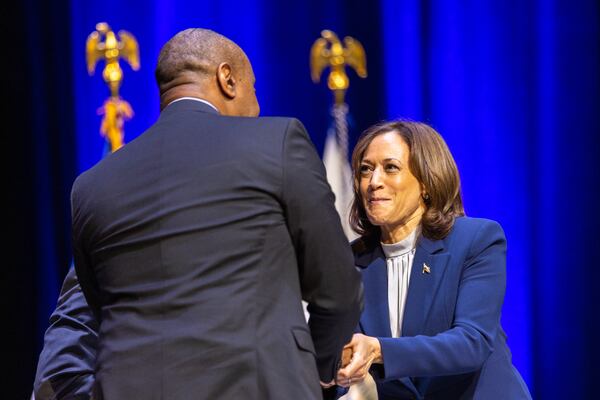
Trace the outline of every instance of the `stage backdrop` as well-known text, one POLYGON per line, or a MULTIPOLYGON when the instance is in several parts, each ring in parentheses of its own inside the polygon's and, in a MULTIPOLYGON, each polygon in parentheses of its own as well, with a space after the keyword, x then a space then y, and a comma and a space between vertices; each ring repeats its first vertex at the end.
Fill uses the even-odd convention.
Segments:
MULTIPOLYGON (((58 187, 36 186, 28 190, 36 199, 30 233, 33 246, 42 256, 29 260, 37 293, 30 315, 35 316, 35 334, 27 364, 39 353, 42 335, 70 259, 68 248, 68 194, 73 177, 99 161, 104 143, 98 132, 100 119, 95 113, 109 92, 101 78, 101 63, 93 77, 87 75, 84 55, 85 41, 97 22, 108 22, 114 30, 127 29, 139 39, 142 69, 135 73, 125 64, 121 94, 134 107, 135 117, 125 125, 126 141, 131 141, 157 119, 159 102, 153 74, 159 48, 175 33, 190 26, 214 29, 238 43, 247 53, 254 66, 262 115, 296 116, 304 122, 318 150, 322 149, 329 120, 330 94, 323 83, 314 86, 309 75, 309 49, 324 27, 342 36, 351 35, 363 43, 367 54, 368 79, 360 79, 350 70, 351 85, 347 98, 353 118, 350 134, 351 148, 361 130, 383 119, 410 118, 430 123, 444 136, 459 165, 467 215, 495 219, 503 225, 508 241, 508 283, 502 319, 515 362, 536 398, 589 398, 600 376, 594 362, 599 355, 598 334, 599 277, 596 198, 598 180, 600 73, 600 6, 593 0, 491 1, 392 0, 370 1, 196 1, 117 1, 61 3, 57 11, 36 0, 28 0, 25 10, 30 45, 23 61, 41 84, 64 90, 53 107, 43 101, 56 101, 49 95, 40 98, 33 83, 29 83, 32 141, 62 141, 52 149, 38 145, 29 174, 45 176, 58 187), (55 60, 56 78, 44 72, 48 64, 36 62, 42 54, 52 57, 49 47, 62 54, 63 70, 55 60), (52 37, 69 43, 44 43, 45 27, 53 27, 52 37), (45 133, 60 123, 62 136, 49 139, 45 133), (56 160, 54 170, 42 170, 44 159, 56 160), (41 20, 37 7, 47 11, 41 20), (47 113, 60 113, 53 120, 47 113)), ((33 366, 27 365, 23 380, 32 379, 33 366)))

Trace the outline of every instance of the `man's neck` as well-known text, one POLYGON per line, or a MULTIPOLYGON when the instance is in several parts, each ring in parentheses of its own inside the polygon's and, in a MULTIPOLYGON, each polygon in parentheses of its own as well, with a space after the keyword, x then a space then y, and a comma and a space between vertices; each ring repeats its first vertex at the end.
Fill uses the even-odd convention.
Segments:
POLYGON ((168 105, 172 103, 173 101, 184 98, 190 98, 204 101, 208 103, 222 114, 224 110, 221 107, 218 95, 213 88, 210 87, 207 82, 195 80, 185 76, 183 76, 169 83, 167 88, 161 86, 161 111, 168 105))

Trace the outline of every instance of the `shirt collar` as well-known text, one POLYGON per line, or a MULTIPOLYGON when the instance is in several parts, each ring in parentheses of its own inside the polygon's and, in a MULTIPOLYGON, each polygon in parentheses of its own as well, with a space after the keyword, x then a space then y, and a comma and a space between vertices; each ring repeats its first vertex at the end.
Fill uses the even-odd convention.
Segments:
POLYGON ((220 113, 216 106, 213 105, 213 104, 206 100, 200 98, 192 97, 180 97, 168 103, 167 107, 172 104, 179 101, 184 100, 188 100, 197 101, 205 104, 209 106, 219 113, 220 113))
POLYGON ((405 238, 397 243, 389 244, 381 243, 381 246, 386 258, 390 258, 402 255, 415 249, 419 231, 421 230, 417 227, 405 238))

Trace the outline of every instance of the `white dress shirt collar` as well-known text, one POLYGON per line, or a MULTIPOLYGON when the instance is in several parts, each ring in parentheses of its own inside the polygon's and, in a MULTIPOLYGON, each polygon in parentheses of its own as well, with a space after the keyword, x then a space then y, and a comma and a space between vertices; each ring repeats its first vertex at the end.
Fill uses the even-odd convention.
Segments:
POLYGON ((168 106, 176 102, 183 100, 191 100, 200 102, 205 104, 209 106, 219 113, 220 113, 216 106, 213 105, 213 104, 206 100, 200 98, 192 97, 180 97, 170 102, 167 106, 168 106))

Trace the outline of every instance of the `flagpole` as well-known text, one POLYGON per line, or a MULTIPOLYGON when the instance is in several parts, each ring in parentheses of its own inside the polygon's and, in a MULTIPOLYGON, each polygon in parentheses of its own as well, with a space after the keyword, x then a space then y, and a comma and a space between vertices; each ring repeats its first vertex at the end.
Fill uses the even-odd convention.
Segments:
POLYGON ((360 42, 351 37, 345 37, 343 45, 335 33, 329 30, 322 30, 320 38, 315 41, 310 52, 311 75, 313 82, 318 83, 323 70, 328 67, 330 71, 327 79, 328 88, 333 92, 334 103, 331 109, 332 124, 327 135, 323 155, 323 161, 326 168, 328 181, 336 198, 336 207, 345 233, 350 241, 358 236, 351 228, 349 222, 350 207, 353 195, 353 185, 350 164, 348 160, 349 152, 349 128, 348 124, 349 108, 344 99, 349 86, 349 78, 346 72, 346 66, 353 68, 359 77, 363 78, 367 77, 366 58, 364 49, 360 42))

